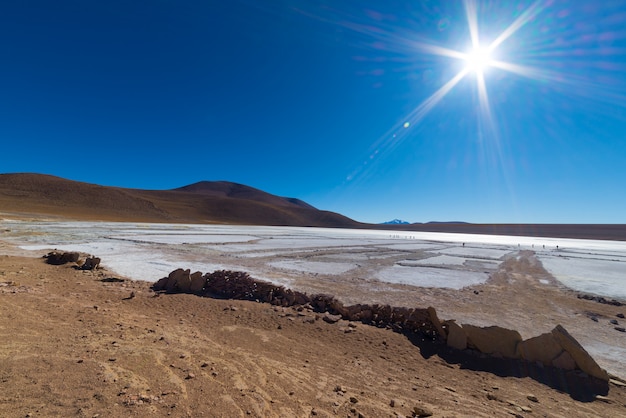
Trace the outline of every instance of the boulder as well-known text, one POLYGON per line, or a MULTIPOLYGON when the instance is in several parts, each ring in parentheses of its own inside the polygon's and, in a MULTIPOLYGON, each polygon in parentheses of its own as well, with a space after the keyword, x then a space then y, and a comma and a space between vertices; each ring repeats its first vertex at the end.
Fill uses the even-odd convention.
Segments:
POLYGON ((557 368, 567 370, 576 370, 576 363, 568 351, 564 351, 552 361, 552 365, 557 368))
POLYGON ((45 255, 46 261, 48 264, 57 265, 61 265, 72 262, 75 263, 79 260, 80 256, 79 252, 65 252, 61 253, 59 252, 53 251, 45 255))
POLYGON ((152 286, 153 290, 158 291, 165 290, 167 286, 168 281, 168 277, 165 277, 160 279, 152 286))
POLYGON ((205 286, 206 282, 206 280, 202 273, 198 271, 190 275, 190 291, 193 293, 197 294, 201 293, 205 286))
POLYGON ((169 274, 166 289, 169 293, 170 292, 182 291, 181 286, 183 287, 187 286, 188 290, 190 287, 190 269, 184 270, 180 268, 173 271, 169 274))
POLYGON ((557 325, 552 331, 552 334, 559 343, 571 356, 576 363, 578 368, 589 375, 608 382, 609 378, 606 370, 602 369, 586 351, 561 325, 557 325))
POLYGON ((517 351, 517 345, 523 340, 518 331, 508 329, 496 326, 485 327, 483 328, 463 323, 462 327, 467 336, 468 347, 473 347, 483 353, 515 359, 519 358, 517 351))
POLYGON ((101 260, 100 258, 96 257, 88 257, 80 268, 83 270, 94 270, 98 268, 100 264, 101 260))
POLYGON ((439 334, 443 339, 447 338, 446 334, 437 315, 436 311, 434 307, 428 307, 428 315, 429 313, 430 320, 439 334))
POLYGON ((76 262, 80 259, 80 254, 77 252, 66 252, 62 254, 61 259, 64 263, 76 262))
POLYGON ((335 315, 328 313, 327 313, 321 318, 326 322, 332 324, 336 323, 337 322, 342 319, 341 315, 335 315))
POLYGON ((467 347, 467 336, 464 331, 462 327, 453 320, 450 320, 445 322, 448 328, 447 343, 448 346, 459 350, 465 350, 467 347))
POLYGON ((523 359, 532 362, 539 362, 546 366, 553 364, 553 360, 559 356, 563 352, 563 348, 556 339, 552 333, 545 333, 535 337, 531 338, 518 344, 517 349, 518 355, 523 359))

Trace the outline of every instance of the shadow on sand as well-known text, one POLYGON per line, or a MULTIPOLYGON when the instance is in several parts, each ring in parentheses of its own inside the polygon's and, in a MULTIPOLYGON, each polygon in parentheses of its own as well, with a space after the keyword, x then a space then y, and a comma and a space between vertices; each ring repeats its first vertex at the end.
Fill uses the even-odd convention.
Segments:
POLYGON ((419 333, 410 333, 402 332, 414 345, 418 347, 422 356, 427 359, 433 356, 437 356, 450 364, 457 364, 462 369, 491 373, 500 377, 530 378, 559 391, 569 394, 572 399, 583 402, 593 402, 598 394, 605 396, 609 393, 609 383, 605 381, 587 375, 580 371, 569 371, 553 367, 545 366, 523 360, 491 357, 473 350, 458 350, 450 348, 446 344, 419 333))

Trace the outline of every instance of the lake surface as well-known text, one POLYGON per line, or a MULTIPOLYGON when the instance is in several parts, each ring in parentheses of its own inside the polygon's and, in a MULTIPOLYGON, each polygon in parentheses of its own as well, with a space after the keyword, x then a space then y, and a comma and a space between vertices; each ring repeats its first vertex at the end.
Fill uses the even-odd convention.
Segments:
POLYGON ((505 257, 522 249, 533 250, 549 272, 563 284, 576 290, 626 300, 626 242, 465 234, 287 227, 163 224, 86 222, 31 222, 2 220, 0 239, 17 244, 23 249, 47 251, 53 249, 85 252, 101 257, 105 266, 119 275, 141 280, 156 281, 178 267, 207 272, 222 269, 244 270, 256 278, 288 285, 297 278, 357 274, 368 280, 426 287, 443 287, 456 289, 484 282, 505 257))

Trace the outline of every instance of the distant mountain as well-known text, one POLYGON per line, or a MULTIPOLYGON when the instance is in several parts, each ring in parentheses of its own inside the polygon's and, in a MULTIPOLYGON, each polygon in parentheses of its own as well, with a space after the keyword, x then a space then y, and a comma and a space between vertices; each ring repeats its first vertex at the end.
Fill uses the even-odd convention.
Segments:
POLYGON ((310 209, 316 209, 316 208, 299 199, 282 197, 276 196, 255 188, 241 184, 224 181, 202 181, 175 189, 175 191, 182 191, 202 194, 206 196, 223 197, 252 200, 280 206, 292 206, 310 209))
POLYGON ((429 224, 445 224, 449 225, 454 224, 467 224, 467 222, 459 221, 430 221, 426 223, 429 224))
POLYGON ((473 224, 462 222, 434 222, 409 224, 398 219, 381 224, 363 224, 337 213, 320 210, 296 198, 279 197, 248 186, 224 181, 212 182, 205 181, 171 190, 146 190, 111 187, 69 180, 49 175, 19 173, 15 174, 0 174, 0 217, 43 217, 49 219, 140 222, 203 223, 249 225, 269 225, 380 229, 399 231, 412 231, 569 238, 588 239, 604 239, 626 241, 626 224, 613 225, 599 224, 473 224))
POLYGON ((406 225, 411 224, 408 222, 403 220, 397 219, 393 219, 393 220, 381 223, 383 225, 406 225))
POLYGON ((110 187, 74 181, 48 175, 25 173, 12 174, 0 174, 0 212, 27 215, 43 215, 70 219, 124 221, 208 223, 335 227, 356 227, 362 224, 340 214, 319 210, 299 199, 276 196, 248 186, 222 181, 214 182, 204 181, 171 190, 145 190, 110 187))

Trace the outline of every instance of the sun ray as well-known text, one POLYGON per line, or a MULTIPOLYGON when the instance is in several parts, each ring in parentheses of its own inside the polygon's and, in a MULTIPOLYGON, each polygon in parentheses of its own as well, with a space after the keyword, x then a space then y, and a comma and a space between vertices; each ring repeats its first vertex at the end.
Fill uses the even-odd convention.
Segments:
POLYGON ((506 29, 489 45, 489 50, 494 50, 507 39, 511 36, 518 30, 522 27, 543 10, 541 5, 540 0, 538 0, 528 8, 506 29))
POLYGON ((478 31, 477 6, 474 0, 466 0, 465 2, 466 16, 468 24, 472 46, 473 49, 478 49, 480 46, 478 31))
POLYGON ((420 42, 412 42, 411 44, 415 49, 425 53, 429 53, 435 55, 459 59, 465 59, 466 55, 460 52, 451 49, 429 44, 420 42))
POLYGON ((469 73, 469 69, 463 69, 448 81, 429 97, 423 101, 400 122, 397 123, 374 143, 367 159, 360 166, 347 176, 346 181, 354 181, 357 177, 362 181, 368 178, 367 171, 368 165, 375 159, 379 158, 395 149, 408 135, 410 131, 409 126, 416 125, 462 80, 469 73))
POLYGON ((626 95, 616 92, 607 90, 605 86, 600 83, 591 82, 584 77, 553 70, 499 61, 496 60, 492 62, 492 66, 536 81, 547 82, 557 85, 559 84, 573 87, 567 92, 592 100, 625 107, 626 101, 626 95))

